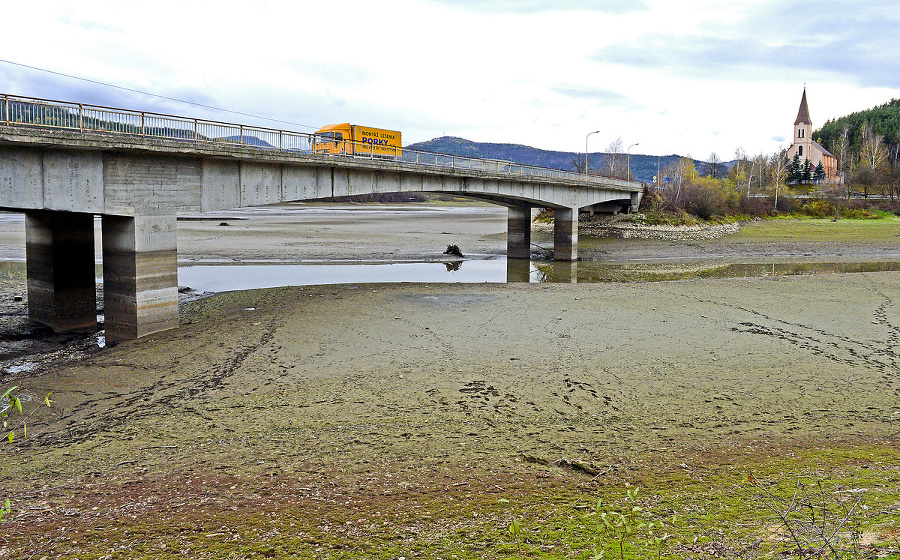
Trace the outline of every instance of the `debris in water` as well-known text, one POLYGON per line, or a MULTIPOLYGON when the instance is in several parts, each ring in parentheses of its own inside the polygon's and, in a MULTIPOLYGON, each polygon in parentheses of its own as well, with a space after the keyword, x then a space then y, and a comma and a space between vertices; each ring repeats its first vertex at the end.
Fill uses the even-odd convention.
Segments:
POLYGON ((454 244, 449 244, 443 254, 458 256, 459 257, 464 257, 464 256, 458 246, 454 244))

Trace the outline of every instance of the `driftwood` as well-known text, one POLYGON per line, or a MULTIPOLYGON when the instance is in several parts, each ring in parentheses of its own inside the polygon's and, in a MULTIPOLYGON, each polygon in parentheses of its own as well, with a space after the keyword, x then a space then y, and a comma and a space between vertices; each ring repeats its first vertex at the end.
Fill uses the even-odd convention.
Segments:
POLYGON ((444 254, 456 256, 460 257, 464 257, 464 256, 458 246, 454 244, 449 244, 444 252, 444 254))

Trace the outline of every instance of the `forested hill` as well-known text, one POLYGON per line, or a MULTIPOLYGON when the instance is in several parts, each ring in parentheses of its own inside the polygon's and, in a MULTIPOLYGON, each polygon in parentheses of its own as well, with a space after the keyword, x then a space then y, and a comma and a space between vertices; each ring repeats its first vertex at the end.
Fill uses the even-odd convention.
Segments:
POLYGON ((872 127, 876 135, 883 136, 884 142, 889 145, 897 145, 900 141, 900 99, 894 99, 889 102, 871 109, 858 112, 826 122, 823 127, 813 132, 813 136, 822 146, 836 154, 838 154, 841 136, 846 125, 848 134, 848 148, 850 152, 858 152, 862 144, 862 133, 863 125, 866 124, 872 127))
MULTIPOLYGON (((458 155, 507 161, 524 164, 572 171, 583 168, 584 160, 584 153, 545 150, 518 144, 490 143, 476 142, 456 137, 445 136, 428 141, 411 144, 408 148, 458 155)), ((630 155, 632 179, 649 183, 665 165, 682 157, 677 155, 659 156, 634 154, 630 155)), ((589 159, 589 171, 601 173, 608 158, 614 157, 625 163, 628 154, 621 153, 615 154, 591 153, 589 159)), ((699 170, 703 163, 695 159, 695 165, 699 170)))

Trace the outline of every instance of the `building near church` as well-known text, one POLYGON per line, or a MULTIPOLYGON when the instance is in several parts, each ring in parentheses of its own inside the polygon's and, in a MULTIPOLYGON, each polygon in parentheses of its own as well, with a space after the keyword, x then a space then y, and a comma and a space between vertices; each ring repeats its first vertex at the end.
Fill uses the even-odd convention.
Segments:
POLYGON ((788 150, 787 155, 789 160, 793 159, 795 155, 799 155, 801 161, 809 160, 813 169, 821 162, 824 169, 826 182, 839 182, 837 159, 833 154, 811 138, 812 122, 809 113, 806 90, 804 87, 798 114, 794 124, 792 135, 793 143, 788 150))

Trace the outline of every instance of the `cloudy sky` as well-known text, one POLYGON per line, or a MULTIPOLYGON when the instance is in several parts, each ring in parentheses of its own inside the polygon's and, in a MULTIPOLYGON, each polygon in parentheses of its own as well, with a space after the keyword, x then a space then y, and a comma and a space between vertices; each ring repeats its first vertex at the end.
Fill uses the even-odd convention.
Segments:
POLYGON ((186 0, 145 2, 84 0, 59 2, 35 0, 5 10, 0 46, 0 92, 146 110, 311 132, 323 124, 347 121, 403 131, 404 145, 448 134, 478 141, 519 143, 547 149, 583 152, 590 131, 590 151, 601 151, 617 137, 635 153, 662 155, 674 153, 705 159, 713 151, 728 161, 738 147, 753 155, 787 147, 805 83, 814 125, 900 97, 900 13, 895 0, 744 0, 375 0, 308 1, 247 0, 240 2, 186 0), (224 109, 230 113, 174 100, 224 109))

